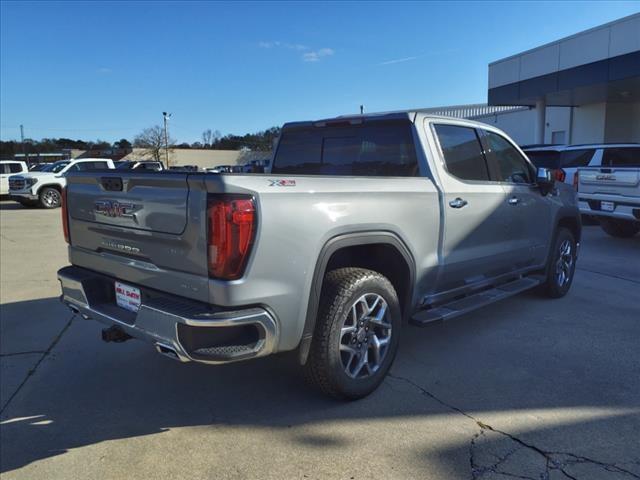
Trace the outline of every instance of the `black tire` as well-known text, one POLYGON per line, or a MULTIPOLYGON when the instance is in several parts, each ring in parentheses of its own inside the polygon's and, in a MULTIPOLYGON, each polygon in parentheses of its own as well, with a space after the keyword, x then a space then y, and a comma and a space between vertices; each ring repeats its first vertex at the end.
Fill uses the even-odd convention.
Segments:
POLYGON ((560 298, 566 295, 572 284, 577 260, 576 253, 577 246, 575 238, 572 232, 566 228, 562 227, 558 229, 552 252, 551 252, 547 269, 545 282, 541 286, 541 291, 549 297, 554 298, 560 298), (568 255, 564 250, 568 244, 570 249, 568 255), (564 272, 565 276, 561 276, 561 271, 564 272), (570 265, 564 263, 570 260, 570 265))
POLYGON ((600 225, 603 231, 607 233, 608 235, 619 238, 630 238, 636 235, 640 230, 640 222, 636 222, 628 220, 622 220, 611 218, 602 218, 600 221, 600 225))
POLYGON ((51 209, 55 208, 59 208, 61 205, 62 197, 60 192, 58 189, 51 187, 45 187, 40 190, 39 195, 39 205, 43 208, 51 209))
POLYGON ((353 400, 365 397, 376 389, 384 379, 393 361, 397 351, 402 320, 400 305, 396 291, 388 279, 375 271, 358 268, 341 268, 327 273, 324 279, 319 309, 308 359, 305 367, 305 376, 310 383, 324 393, 335 398, 353 400), (382 328, 379 323, 372 320, 375 315, 370 315, 359 317, 355 315, 369 300, 373 305, 386 306, 384 321, 391 328, 382 328), (368 359, 363 369, 367 375, 353 377, 346 373, 351 364, 356 371, 360 361, 371 356, 371 362, 375 363, 375 350, 381 359, 372 369, 368 359), (343 333, 343 327, 353 319, 355 332, 343 333), (378 335, 385 336, 386 344, 383 354, 381 349, 378 335), (343 347, 349 348, 350 352, 341 351, 343 347), (384 302, 375 302, 380 296, 384 302), (365 325, 360 327, 359 318, 365 325))

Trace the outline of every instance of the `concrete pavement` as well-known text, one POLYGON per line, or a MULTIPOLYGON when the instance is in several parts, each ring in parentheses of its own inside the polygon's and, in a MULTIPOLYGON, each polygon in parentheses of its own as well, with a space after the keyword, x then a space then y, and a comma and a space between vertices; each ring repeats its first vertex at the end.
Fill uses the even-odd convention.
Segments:
POLYGON ((640 478, 640 236, 625 241, 606 236, 598 227, 587 227, 575 282, 568 297, 551 301, 529 292, 442 325, 406 329, 392 373, 376 393, 359 402, 343 403, 325 399, 306 387, 289 355, 221 367, 179 364, 156 354, 149 345, 134 341, 116 345, 101 342, 99 324, 74 318, 59 303, 55 271, 66 262, 66 251, 60 229, 60 211, 26 210, 3 201, 0 205, 1 258, 0 323, 1 408, 0 469, 3 479, 60 478, 299 478, 388 479, 392 478, 563 479, 640 478))

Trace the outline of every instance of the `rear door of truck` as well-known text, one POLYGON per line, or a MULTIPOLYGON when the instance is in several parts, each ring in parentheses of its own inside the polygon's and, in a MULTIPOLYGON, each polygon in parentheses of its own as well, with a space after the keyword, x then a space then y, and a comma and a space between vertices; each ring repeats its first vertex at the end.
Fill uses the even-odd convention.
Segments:
POLYGON ((79 172, 68 175, 66 201, 68 214, 70 243, 69 254, 71 263, 112 277, 122 282, 170 293, 201 301, 208 301, 208 280, 206 234, 207 225, 206 216, 207 196, 202 175, 191 175, 186 173, 150 172, 139 170, 129 172, 111 171, 98 172, 79 172))

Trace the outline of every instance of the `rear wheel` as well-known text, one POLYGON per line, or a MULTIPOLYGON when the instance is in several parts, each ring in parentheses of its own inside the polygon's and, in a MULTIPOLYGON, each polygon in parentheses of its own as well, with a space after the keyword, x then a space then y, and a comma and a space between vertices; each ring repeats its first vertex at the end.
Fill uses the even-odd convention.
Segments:
POLYGON ((550 262, 547 268, 547 276, 546 280, 542 286, 542 291, 552 298, 559 298, 564 296, 570 289, 573 279, 575 270, 577 255, 577 247, 575 237, 569 229, 565 228, 559 228, 550 258, 550 262))
POLYGON ((325 276, 316 326, 305 370, 307 379, 324 393, 338 399, 356 399, 364 397, 376 389, 384 379, 396 354, 401 323, 401 312, 397 295, 393 286, 386 277, 374 271, 356 268, 342 268, 330 272, 325 276))
POLYGON ((601 228, 610 236, 621 238, 628 238, 632 237, 640 231, 640 222, 636 222, 628 220, 622 220, 611 218, 602 218, 600 221, 601 228))
POLYGON ((61 193, 56 188, 50 187, 45 187, 40 190, 39 196, 39 202, 41 207, 50 209, 53 208, 57 208, 61 206, 61 193))

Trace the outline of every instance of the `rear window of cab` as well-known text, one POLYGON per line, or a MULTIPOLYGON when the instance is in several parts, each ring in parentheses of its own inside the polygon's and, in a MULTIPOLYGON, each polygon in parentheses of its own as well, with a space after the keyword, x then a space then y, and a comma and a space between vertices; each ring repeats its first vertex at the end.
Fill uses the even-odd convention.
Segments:
POLYGON ((412 133, 412 123, 408 120, 397 120, 393 121, 375 121, 354 125, 307 126, 298 128, 284 129, 275 155, 271 172, 281 174, 340 175, 349 176, 418 176, 418 168, 416 151, 412 133))

